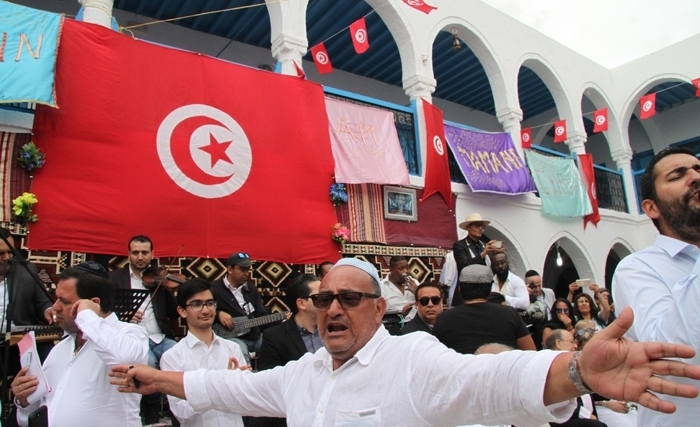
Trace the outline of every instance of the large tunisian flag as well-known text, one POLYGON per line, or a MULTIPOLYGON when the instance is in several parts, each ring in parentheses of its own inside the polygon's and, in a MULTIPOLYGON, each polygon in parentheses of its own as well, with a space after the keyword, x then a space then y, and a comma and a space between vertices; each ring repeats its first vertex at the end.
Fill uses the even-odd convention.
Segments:
POLYGON ((66 20, 61 40, 56 85, 59 109, 37 107, 35 122, 35 143, 46 152, 47 163, 36 177, 33 189, 40 201, 35 210, 41 219, 32 227, 29 244, 32 249, 69 250, 113 254, 125 254, 129 237, 144 233, 153 239, 156 256, 173 256, 184 243, 181 256, 225 257, 234 252, 248 252, 252 258, 297 263, 311 263, 338 258, 337 246, 330 237, 331 226, 338 221, 328 197, 334 168, 322 87, 304 80, 240 66, 201 55, 157 46, 93 25, 66 20))

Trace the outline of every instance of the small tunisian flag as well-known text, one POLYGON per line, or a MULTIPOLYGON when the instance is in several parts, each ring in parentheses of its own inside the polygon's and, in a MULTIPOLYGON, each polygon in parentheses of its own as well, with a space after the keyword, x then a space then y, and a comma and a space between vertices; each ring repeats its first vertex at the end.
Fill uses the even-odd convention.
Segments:
POLYGON ((608 129, 608 108, 602 108, 594 112, 594 128, 592 132, 597 133, 609 130, 608 129))
POLYGON ((319 43, 311 48, 312 57, 317 68, 319 74, 325 74, 333 72, 333 68, 328 54, 326 49, 324 43, 319 43))
POLYGON ((365 18, 363 17, 356 21, 350 25, 350 32, 352 39, 354 48, 357 54, 362 54, 369 49, 369 42, 367 33, 366 26, 365 18))
POLYGON ((565 142, 567 138, 566 124, 566 120, 555 121, 554 128, 554 135, 553 142, 558 143, 565 142))
POLYGON ((521 145, 523 149, 530 148, 531 148, 532 130, 532 128, 524 128, 526 129, 521 129, 521 145))
POLYGON ((696 90, 695 95, 696 97, 700 97, 700 78, 697 78, 692 80, 692 83, 696 90))
POLYGON ((437 8, 438 7, 427 4, 422 0, 402 0, 404 3, 410 6, 415 9, 427 14, 437 9, 437 8))
POLYGON ((656 92, 651 94, 647 95, 640 98, 640 119, 646 119, 651 117, 655 115, 656 111, 655 103, 656 101, 656 92))
POLYGON ((585 230, 587 223, 590 222, 597 226, 597 224, 600 220, 600 214, 599 212, 595 178, 593 163, 593 159, 591 154, 578 154, 579 160, 578 167, 579 165, 579 172, 583 183, 587 190, 588 195, 593 211, 591 214, 584 216, 584 230, 585 230))
POLYGON ((307 80, 240 66, 203 55, 150 44, 96 25, 66 19, 63 29, 56 74, 56 88, 61 109, 38 106, 34 123, 35 141, 50 159, 35 178, 33 189, 41 203, 35 210, 42 220, 33 225, 29 246, 33 249, 61 250, 122 255, 131 236, 144 233, 153 239, 158 257, 174 256, 183 244, 181 256, 224 258, 234 252, 248 252, 253 259, 311 264, 339 254, 328 232, 337 219, 327 197, 334 170, 322 87, 307 80), (285 112, 270 116, 271 111, 285 112))
POLYGON ((448 208, 452 206, 451 199, 451 183, 447 150, 446 139, 444 133, 444 128, 443 115, 442 111, 422 98, 422 103, 425 117, 427 142, 427 156, 425 180, 425 184, 420 203, 435 193, 440 193, 447 204, 448 208))

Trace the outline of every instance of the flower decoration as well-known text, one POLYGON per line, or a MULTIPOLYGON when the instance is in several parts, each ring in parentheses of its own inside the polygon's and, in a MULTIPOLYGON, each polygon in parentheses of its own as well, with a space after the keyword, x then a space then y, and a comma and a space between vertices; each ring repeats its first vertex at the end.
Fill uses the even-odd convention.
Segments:
POLYGON ((342 244, 344 244, 349 238, 350 233, 348 227, 340 223, 337 223, 331 227, 331 235, 333 240, 342 244))
POLYGON ((28 142, 30 143, 25 144, 20 148, 18 156, 18 162, 20 166, 28 171, 39 168, 43 166, 45 162, 45 154, 40 151, 34 144, 33 142, 28 142))
POLYGON ((338 206, 342 203, 348 203, 348 196, 346 190, 345 185, 341 183, 336 183, 331 186, 329 195, 330 199, 334 206, 338 206))
POLYGON ((26 192, 13 200, 13 211, 16 217, 19 218, 29 220, 32 222, 36 222, 38 218, 36 214, 32 214, 33 207, 38 201, 36 197, 33 193, 26 192))

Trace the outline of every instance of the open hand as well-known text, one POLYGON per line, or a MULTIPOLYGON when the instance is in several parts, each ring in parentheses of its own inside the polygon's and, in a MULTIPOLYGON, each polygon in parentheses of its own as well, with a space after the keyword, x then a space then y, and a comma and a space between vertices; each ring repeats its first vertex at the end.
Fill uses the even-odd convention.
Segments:
POLYGON ((692 385, 682 384, 660 376, 688 377, 696 380, 700 379, 700 367, 666 358, 677 358, 688 359, 694 357, 695 351, 691 346, 667 343, 639 343, 630 341, 622 337, 632 325, 634 318, 631 308, 626 307, 620 314, 616 321, 606 328, 595 334, 582 351, 578 361, 582 379, 587 386, 599 394, 613 399, 636 402, 653 410, 665 413, 673 413, 676 408, 673 403, 661 399, 653 393, 690 398, 698 397, 698 389, 692 385))

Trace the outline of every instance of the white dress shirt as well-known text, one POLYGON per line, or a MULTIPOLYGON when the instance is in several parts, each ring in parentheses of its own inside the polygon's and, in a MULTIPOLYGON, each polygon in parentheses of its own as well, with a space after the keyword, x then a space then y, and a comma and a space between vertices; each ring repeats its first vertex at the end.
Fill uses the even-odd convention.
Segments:
MULTIPOLYGON (((141 322, 138 325, 146 329, 149 339, 157 344, 161 342, 165 336, 162 332, 156 318, 152 302, 151 304, 152 295, 149 295, 140 306, 139 310, 144 312, 141 322)), ((130 281, 132 289, 148 290, 143 284, 142 278, 136 275, 129 264, 130 281)))
POLYGON ((48 406, 48 424, 52 427, 98 426, 103 427, 141 427, 141 420, 139 416, 140 395, 117 392, 117 387, 110 384, 108 374, 112 365, 121 364, 137 365, 147 363, 148 339, 144 330, 139 326, 119 321, 114 313, 103 319, 91 310, 83 310, 76 316, 76 323, 87 340, 81 349, 74 356, 75 335, 69 335, 53 348, 44 362, 43 367, 47 381, 52 390, 44 398, 24 408, 18 408, 17 419, 20 426, 27 426, 27 416, 41 405, 48 406))
POLYGON ((550 365, 558 353, 549 351, 535 352, 510 351, 495 355, 461 355, 441 344, 431 335, 421 332, 391 337, 382 325, 369 342, 337 370, 333 370, 331 357, 325 348, 282 366, 256 373, 233 371, 194 371, 184 373, 184 388, 187 399, 196 410, 203 411, 211 409, 227 410, 245 415, 286 417, 289 427, 372 426, 398 426, 407 427, 433 425, 440 426, 480 423, 491 425, 515 423, 520 426, 538 426, 549 420, 566 421, 576 407, 575 400, 545 407, 542 400, 545 382, 550 365))
POLYGON ((223 282, 225 286, 233 295, 236 299, 239 305, 246 313, 248 315, 252 314, 256 310, 252 303, 246 301, 242 291, 247 287, 247 283, 242 284, 237 287, 233 287, 233 286, 229 281, 226 275, 223 276, 223 282))
MULTIPOLYGON (((696 246, 666 236, 658 235, 655 239, 653 245, 625 258, 619 263, 614 275, 612 288, 615 305, 620 311, 626 306, 632 306, 635 316, 634 323, 627 333, 627 337, 635 341, 655 341, 685 344, 695 348, 697 356, 685 362, 700 365, 700 249, 696 246)), ((640 407, 638 419, 640 426, 652 426, 665 427, 685 425, 697 425, 700 415, 700 398, 687 399, 663 395, 659 397, 674 403, 677 408, 675 413, 666 415, 640 407)), ((700 381, 674 377, 674 381, 700 387, 700 381)))
POLYGON ((529 295, 524 281, 514 274, 510 270, 508 276, 502 288, 499 289, 498 279, 496 275, 494 275, 492 288, 492 292, 498 292, 504 295, 507 305, 520 310, 527 310, 530 304, 529 295))
MULTIPOLYGON (((209 370, 226 370, 228 365, 229 357, 236 357, 242 365, 245 360, 238 344, 222 339, 215 335, 210 347, 205 343, 189 332, 187 336, 181 340, 172 348, 164 353, 161 360, 161 369, 165 371, 192 371, 202 368, 209 370)), ((168 396, 171 411, 181 423, 182 427, 243 427, 243 421, 240 415, 214 410, 209 410, 202 412, 196 411, 187 401, 172 396, 168 396)))
POLYGON ((551 320, 551 310, 556 300, 556 297, 553 290, 548 288, 542 287, 540 296, 536 299, 543 302, 547 308, 546 315, 546 320, 551 320))
MULTIPOLYGON (((405 322, 412 320, 416 313, 415 301, 415 296, 410 289, 404 289, 403 292, 394 284, 389 279, 388 274, 387 277, 381 281, 380 285, 381 289, 381 293, 387 303, 386 314, 401 314, 404 307, 408 304, 414 304, 409 313, 405 317, 405 322)), ((416 281, 411 277, 407 275, 407 280, 412 281, 416 281)))
POLYGON ((439 280, 439 282, 445 285, 449 286, 448 301, 448 307, 452 307, 452 300, 457 286, 459 273, 458 275, 456 262, 454 258, 454 253, 451 251, 444 256, 444 261, 439 280))

